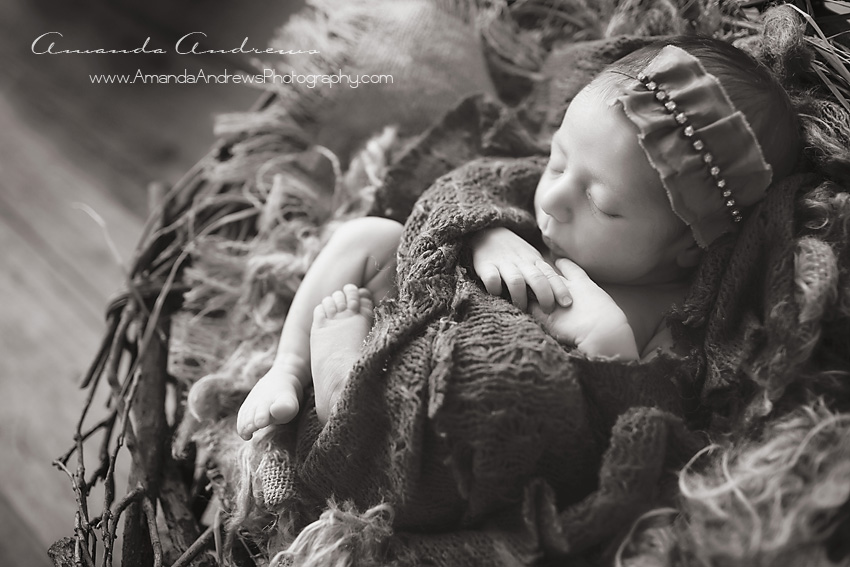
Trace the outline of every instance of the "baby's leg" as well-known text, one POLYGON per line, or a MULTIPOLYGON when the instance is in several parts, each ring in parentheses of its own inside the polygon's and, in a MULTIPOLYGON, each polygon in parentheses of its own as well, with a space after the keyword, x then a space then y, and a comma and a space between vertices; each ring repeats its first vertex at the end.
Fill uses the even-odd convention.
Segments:
POLYGON ((254 432, 272 424, 287 423, 297 415, 304 390, 311 380, 310 336, 315 308, 327 297, 349 284, 369 289, 377 302, 389 292, 395 268, 395 258, 402 227, 399 223, 384 218, 366 217, 347 222, 338 228, 308 270, 294 297, 284 324, 278 349, 272 368, 256 384, 241 407, 237 419, 237 431, 244 439, 250 439, 254 432))

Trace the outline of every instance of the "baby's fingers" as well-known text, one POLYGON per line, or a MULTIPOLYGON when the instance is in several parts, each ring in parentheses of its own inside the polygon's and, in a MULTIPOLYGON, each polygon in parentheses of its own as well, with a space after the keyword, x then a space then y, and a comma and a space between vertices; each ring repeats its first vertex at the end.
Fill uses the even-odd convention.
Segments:
POLYGON ((515 265, 507 265, 500 268, 501 272, 501 277, 505 284, 512 301, 519 309, 525 311, 527 304, 526 280, 521 271, 515 265))
POLYGON ((497 266, 493 264, 484 264, 476 269, 477 274, 482 281, 483 284, 488 293, 495 296, 500 296, 502 292, 501 275, 497 266))
POLYGON ((557 273, 553 267, 544 261, 538 261, 538 267, 547 279, 547 283, 557 304, 563 307, 567 307, 572 304, 572 296, 564 280, 564 277, 557 273))
POLYGON ((544 312, 551 312, 555 307, 555 303, 556 299, 553 293, 553 289, 548 276, 547 270, 559 278, 560 278, 549 265, 542 261, 537 261, 532 264, 521 264, 520 269, 527 285, 534 293, 537 301, 544 312))
POLYGON ((582 268, 572 261, 566 258, 560 258, 554 262, 556 266, 567 280, 572 280, 588 278, 587 274, 582 268))

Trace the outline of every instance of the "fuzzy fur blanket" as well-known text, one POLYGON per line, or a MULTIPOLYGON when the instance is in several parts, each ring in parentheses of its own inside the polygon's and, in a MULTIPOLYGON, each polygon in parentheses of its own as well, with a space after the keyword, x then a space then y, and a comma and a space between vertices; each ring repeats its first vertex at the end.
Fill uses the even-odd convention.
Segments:
MULTIPOLYGON (((236 534, 257 544, 274 564, 335 565, 428 565, 606 564, 630 550, 634 557, 664 556, 717 557, 736 547, 740 564, 806 547, 788 536, 768 551, 746 542, 736 546, 723 540, 743 528, 717 529, 721 518, 741 500, 737 513, 746 518, 755 501, 737 497, 746 486, 737 484, 720 505, 693 487, 717 489, 706 476, 692 486, 675 476, 729 438, 734 449, 765 445, 772 424, 787 418, 801 428, 838 428, 849 397, 841 378, 850 368, 850 306, 848 165, 834 152, 813 152, 803 173, 775 185, 736 239, 726 238, 709 250, 683 307, 673 318, 674 336, 690 354, 682 358, 658 357, 644 364, 595 361, 565 349, 510 303, 488 295, 474 279, 465 256, 464 236, 487 226, 509 226, 533 240, 537 235, 529 204, 541 170, 542 145, 569 99, 602 66, 645 42, 642 38, 620 37, 608 40, 575 42, 551 54, 559 69, 573 70, 529 94, 525 106, 509 107, 486 96, 468 96, 424 132, 395 145, 379 168, 381 180, 367 202, 340 208, 350 215, 366 212, 406 220, 397 273, 398 297, 377 307, 375 325, 332 419, 321 428, 308 398, 296 423, 275 428, 259 441, 242 445, 233 432, 233 415, 246 390, 266 367, 289 297, 335 217, 318 217, 305 194, 324 203, 322 192, 303 190, 317 179, 306 166, 288 177, 298 192, 268 193, 281 227, 259 226, 262 244, 239 248, 213 240, 198 244, 192 269, 186 271, 188 324, 175 326, 171 364, 194 357, 191 364, 214 373, 195 385, 176 449, 196 444, 236 534), (201 316, 215 315, 221 338, 234 324, 219 313, 232 307, 241 316, 238 346, 219 343, 206 358, 224 366, 210 368, 188 337, 201 316), (623 548, 641 514, 667 510, 663 542, 648 540, 623 548), (229 264, 232 287, 244 289, 234 305, 211 291, 209 272, 229 264), (259 357, 234 356, 232 352, 263 351, 259 357), (808 406, 809 421, 794 412, 808 406)), ((826 443, 809 488, 847 468, 847 455, 826 443)), ((842 483, 825 505, 804 508, 833 517, 822 537, 804 540, 819 551, 840 523, 842 483)), ((788 515, 788 508, 771 508, 767 497, 763 516, 788 515)), ((822 502, 802 489, 797 501, 822 502)), ((813 125, 808 138, 819 149, 818 131, 813 125)), ((815 111, 822 102, 800 98, 815 111)), ((698 470, 714 471, 711 459, 698 470)))

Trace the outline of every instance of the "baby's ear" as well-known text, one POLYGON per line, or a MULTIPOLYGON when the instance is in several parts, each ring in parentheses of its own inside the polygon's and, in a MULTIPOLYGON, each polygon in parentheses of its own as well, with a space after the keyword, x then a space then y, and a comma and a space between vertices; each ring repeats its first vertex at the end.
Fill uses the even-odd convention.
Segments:
POLYGON ((702 256, 703 252, 695 240, 691 231, 689 229, 682 237, 676 259, 678 267, 689 269, 697 266, 702 256))

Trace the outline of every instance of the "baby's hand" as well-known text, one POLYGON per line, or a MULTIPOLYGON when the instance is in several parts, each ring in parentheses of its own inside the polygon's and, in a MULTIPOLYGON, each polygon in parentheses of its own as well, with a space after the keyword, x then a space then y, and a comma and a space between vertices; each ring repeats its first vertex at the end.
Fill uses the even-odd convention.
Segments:
POLYGON ((512 231, 502 227, 483 230, 473 235, 470 240, 473 259, 473 268, 489 293, 493 295, 501 295, 503 281, 514 304, 525 312, 528 302, 526 286, 530 287, 536 297, 540 308, 546 313, 551 312, 557 305, 568 306, 572 300, 570 292, 562 278, 543 258, 539 251, 512 231))
POLYGON ((584 270, 570 260, 562 258, 555 262, 567 282, 573 301, 569 307, 557 309, 548 313, 540 306, 532 302, 529 312, 541 325, 561 343, 574 345, 583 352, 590 355, 612 357, 628 360, 637 360, 639 357, 633 332, 623 311, 606 292, 588 277, 584 270))

